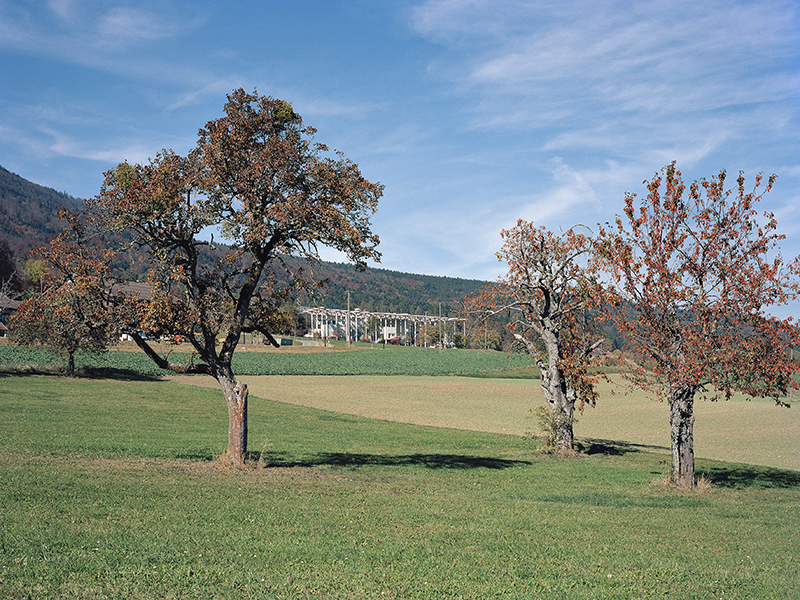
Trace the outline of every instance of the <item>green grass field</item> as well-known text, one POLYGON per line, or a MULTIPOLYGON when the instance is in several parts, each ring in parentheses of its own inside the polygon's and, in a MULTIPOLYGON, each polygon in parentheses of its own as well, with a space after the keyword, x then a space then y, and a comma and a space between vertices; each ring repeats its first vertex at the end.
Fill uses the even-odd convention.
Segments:
MULTIPOLYGON (((234 358, 233 365, 237 375, 440 375, 508 372, 513 369, 521 369, 528 375, 530 371, 530 360, 526 355, 474 350, 445 350, 396 346, 374 346, 359 344, 348 350, 345 346, 339 344, 331 347, 307 348, 297 346, 277 349, 261 345, 241 345, 234 358)), ((83 353, 76 354, 76 369, 96 374, 127 372, 149 376, 158 376, 170 373, 160 369, 131 343, 99 356, 83 353)), ((0 369, 19 370, 30 369, 39 371, 64 372, 67 360, 46 350, 0 345, 0 369)), ((187 361, 189 345, 185 344, 177 348, 160 347, 161 351, 174 350, 172 355, 175 361, 187 361)))
POLYGON ((800 472, 699 459, 697 466, 717 483, 709 490, 689 493, 664 487, 665 456, 626 445, 588 444, 584 456, 571 459, 537 453, 535 442, 520 436, 398 423, 253 397, 250 414, 251 467, 243 471, 225 470, 213 459, 225 448, 227 416, 219 391, 171 382, 123 379, 81 379, 5 373, 0 382, 0 598, 484 598, 797 598, 800 577, 793 565, 800 551, 800 472))
MULTIPOLYGON (((522 435, 528 432, 539 433, 530 408, 544 403, 538 380, 452 377, 397 376, 393 377, 369 376, 337 377, 293 376, 242 376, 252 394, 262 398, 372 418, 423 425, 522 435)), ((735 396, 729 401, 695 401, 695 453, 699 457, 790 469, 800 471, 800 404, 789 409, 776 407, 772 400, 747 400, 741 396, 735 396)), ((600 386, 601 396, 596 408, 587 407, 575 426, 577 440, 609 442, 664 453, 669 452, 669 412, 666 403, 655 402, 639 390, 626 394, 625 388, 603 382, 600 386)), ((209 377, 173 376, 171 380, 190 384, 217 387, 216 381, 209 377)))

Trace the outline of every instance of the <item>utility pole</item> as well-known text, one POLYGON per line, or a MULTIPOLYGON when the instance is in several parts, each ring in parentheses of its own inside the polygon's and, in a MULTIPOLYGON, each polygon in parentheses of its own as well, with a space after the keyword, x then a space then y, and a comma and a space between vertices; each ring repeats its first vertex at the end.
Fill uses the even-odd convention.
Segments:
POLYGON ((439 345, 440 351, 444 348, 442 334, 441 306, 441 302, 439 302, 439 316, 438 329, 439 345))
POLYGON ((348 289, 347 294, 347 317, 346 321, 347 335, 346 340, 347 338, 347 345, 350 346, 351 344, 351 321, 350 298, 350 292, 348 289))

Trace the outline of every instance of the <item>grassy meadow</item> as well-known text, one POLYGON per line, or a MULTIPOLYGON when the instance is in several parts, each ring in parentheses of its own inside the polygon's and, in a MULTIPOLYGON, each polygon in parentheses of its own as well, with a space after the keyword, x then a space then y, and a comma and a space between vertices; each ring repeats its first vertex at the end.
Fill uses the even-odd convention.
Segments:
MULTIPOLYGON (((535 384, 528 381, 445 376, 249 377, 251 466, 240 471, 222 468, 216 458, 227 445, 227 412, 219 390, 124 372, 77 378, 7 370, 0 372, 0 589, 1 598, 425 598, 797 598, 800 576, 794 566, 800 553, 800 470, 699 458, 697 465, 715 484, 692 493, 665 486, 669 458, 635 434, 650 417, 666 430, 665 406, 646 403, 635 415, 636 424, 610 429, 634 397, 603 394, 619 404, 617 417, 588 412, 576 429, 586 451, 573 459, 539 453, 536 441, 518 434, 534 426, 526 417, 535 384), (490 400, 515 397, 517 404, 490 400)), ((697 416, 697 449, 719 420, 697 416)), ((779 410, 762 404, 765 414, 779 410)))
MULTIPOLYGON (((445 351, 439 349, 357 344, 350 348, 341 343, 327 347, 310 347, 296 346, 277 349, 262 345, 240 345, 232 363, 238 375, 449 375, 453 374, 466 375, 482 372, 505 372, 515 369, 530 371, 530 359, 520 354, 473 350, 445 351)), ((125 343, 117 349, 98 356, 84 353, 76 354, 76 368, 95 374, 127 372, 139 375, 158 376, 170 373, 160 369, 131 343, 125 343)), ((66 359, 43 349, 32 349, 0 345, 0 369, 64 371, 66 359)), ((172 348, 163 344, 157 347, 159 352, 171 352, 174 361, 188 361, 190 356, 188 343, 172 348)))
MULTIPOLYGON (((334 377, 294 376, 242 376, 251 393, 259 397, 316 408, 386 420, 431 426, 520 435, 540 433, 531 408, 544 403, 538 380, 489 378, 402 376, 390 377, 370 376, 334 377)), ((698 399, 695 404, 695 452, 699 457, 800 470, 800 404, 790 409, 776 407, 774 401, 767 399, 750 400, 736 394, 731 400, 711 402, 698 399)), ((670 438, 668 405, 654 400, 642 392, 626 390, 620 378, 612 377, 612 383, 601 382, 601 396, 596 407, 587 407, 578 417, 575 431, 577 440, 614 443, 661 453, 669 452, 670 438)), ((171 381, 215 388, 217 382, 210 377, 170 376, 171 381)))

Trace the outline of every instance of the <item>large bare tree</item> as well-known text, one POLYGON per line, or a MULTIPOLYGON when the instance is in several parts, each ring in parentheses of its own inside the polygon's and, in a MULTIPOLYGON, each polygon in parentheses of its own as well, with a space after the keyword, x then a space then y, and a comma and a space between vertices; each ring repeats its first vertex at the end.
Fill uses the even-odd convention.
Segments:
POLYGON ((514 228, 500 232, 505 244, 496 256, 508 265, 508 273, 495 284, 486 288, 468 300, 467 309, 491 314, 508 313, 515 340, 522 344, 539 370, 542 390, 548 408, 547 419, 551 441, 560 450, 572 450, 574 442, 573 426, 576 407, 581 411, 586 404, 594 405, 596 401, 595 381, 588 369, 593 352, 602 342, 602 337, 597 335, 594 324, 595 306, 600 298, 601 290, 588 274, 587 261, 593 250, 592 239, 573 228, 559 235, 520 219, 514 228))

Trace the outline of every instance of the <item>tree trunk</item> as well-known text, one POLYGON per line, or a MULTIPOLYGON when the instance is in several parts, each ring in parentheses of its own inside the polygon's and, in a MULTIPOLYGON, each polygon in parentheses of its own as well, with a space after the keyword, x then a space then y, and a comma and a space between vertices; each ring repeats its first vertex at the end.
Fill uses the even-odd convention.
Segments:
POLYGON ((242 466, 245 462, 247 450, 247 437, 248 433, 247 412, 248 390, 246 384, 236 381, 234 377, 220 377, 219 381, 226 399, 229 415, 229 427, 228 446, 226 454, 227 459, 233 466, 242 466))
POLYGON ((545 344, 548 355, 548 364, 544 363, 538 356, 538 350, 535 345, 520 334, 515 334, 515 338, 524 343, 540 370, 540 383, 543 394, 551 414, 552 439, 556 449, 572 451, 574 447, 574 408, 576 397, 575 391, 566 384, 563 373, 558 365, 559 351, 557 335, 549 330, 541 335, 542 340, 545 344))
POLYGON ((68 377, 75 377, 75 365, 74 352, 68 352, 68 377))
POLYGON ((690 387, 670 388, 669 401, 670 409, 672 460, 672 481, 680 487, 693 488, 695 484, 695 468, 693 448, 693 424, 694 420, 693 409, 694 389, 690 387))
POLYGON ((574 434, 573 430, 575 393, 565 385, 563 373, 555 366, 543 372, 541 388, 551 414, 552 434, 556 449, 573 451, 574 441, 574 434))
POLYGON ((556 442, 559 449, 572 451, 574 447, 574 433, 573 429, 574 421, 574 415, 575 395, 574 391, 568 388, 563 396, 563 403, 560 408, 562 412, 560 421, 557 421, 556 442))

